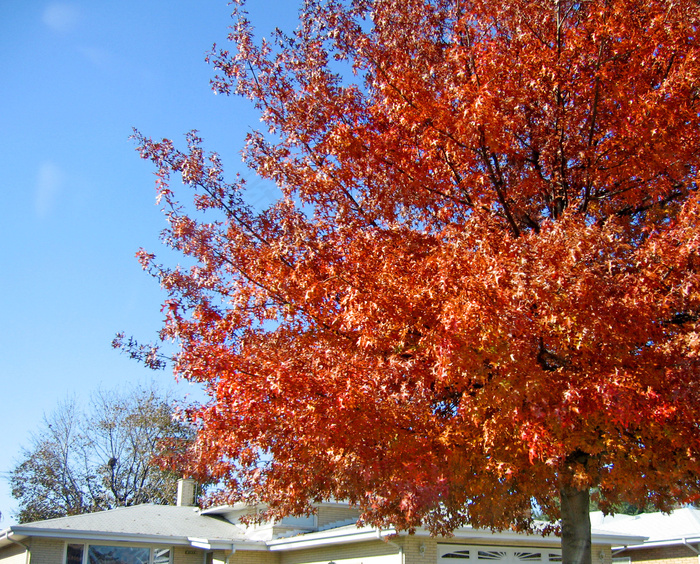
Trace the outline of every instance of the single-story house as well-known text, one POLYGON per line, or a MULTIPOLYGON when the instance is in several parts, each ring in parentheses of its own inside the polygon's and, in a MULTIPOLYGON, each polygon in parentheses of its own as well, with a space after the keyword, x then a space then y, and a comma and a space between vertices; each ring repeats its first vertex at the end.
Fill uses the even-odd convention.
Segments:
POLYGON ((615 564, 700 564, 700 510, 689 507, 674 510, 669 515, 659 512, 636 515, 625 515, 603 516, 601 512, 592 513, 591 518, 592 526, 620 535, 635 535, 647 537, 643 543, 613 548, 613 555, 615 564))
MULTIPOLYGON (((188 497, 193 485, 182 481, 176 506, 142 505, 12 526, 0 532, 0 564, 346 564, 545 564, 561 562, 560 540, 554 536, 526 535, 510 532, 493 532, 464 527, 456 531, 452 537, 432 537, 427 531, 419 530, 410 535, 392 530, 357 526, 358 510, 339 501, 318 504, 316 514, 303 518, 286 518, 279 521, 253 526, 242 525, 238 519, 251 511, 250 507, 228 506, 199 510, 188 497)), ((593 564, 612 564, 611 547, 642 542, 642 537, 593 529, 593 564)))

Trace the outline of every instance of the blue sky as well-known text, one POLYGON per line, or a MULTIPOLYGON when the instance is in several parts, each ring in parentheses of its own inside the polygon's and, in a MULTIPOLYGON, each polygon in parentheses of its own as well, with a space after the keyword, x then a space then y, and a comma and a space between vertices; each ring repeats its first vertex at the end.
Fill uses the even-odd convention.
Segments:
MULTIPOLYGON (((0 2, 0 168, 2 270, 0 274, 0 385, 0 529, 12 525, 15 507, 6 478, 42 417, 70 394, 86 399, 91 391, 152 382, 170 388, 172 377, 166 372, 152 373, 111 349, 110 342, 118 330, 145 341, 153 338, 161 323, 159 285, 142 271, 133 255, 140 246, 159 254, 158 234, 165 224, 154 199, 152 166, 139 159, 129 138, 133 126, 151 137, 170 137, 182 145, 186 131, 198 129, 208 149, 219 152, 229 173, 244 172, 239 153, 246 132, 259 126, 258 116, 246 101, 214 95, 208 84, 214 72, 203 60, 214 42, 224 43, 231 10, 224 0, 119 0, 50 1, 25 0, 0 2)), ((248 8, 259 33, 265 35, 275 26, 294 28, 297 0, 248 0, 248 8)), ((270 198, 272 191, 258 184, 260 203, 270 198)), ((180 391, 197 396, 197 391, 180 385, 180 391)))

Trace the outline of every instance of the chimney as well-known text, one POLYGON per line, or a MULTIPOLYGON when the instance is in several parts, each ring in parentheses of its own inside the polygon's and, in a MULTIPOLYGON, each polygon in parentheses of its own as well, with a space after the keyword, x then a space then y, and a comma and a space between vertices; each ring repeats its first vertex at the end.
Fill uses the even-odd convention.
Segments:
POLYGON ((190 478, 180 478, 177 483, 177 495, 176 506, 195 506, 195 499, 196 481, 190 478))

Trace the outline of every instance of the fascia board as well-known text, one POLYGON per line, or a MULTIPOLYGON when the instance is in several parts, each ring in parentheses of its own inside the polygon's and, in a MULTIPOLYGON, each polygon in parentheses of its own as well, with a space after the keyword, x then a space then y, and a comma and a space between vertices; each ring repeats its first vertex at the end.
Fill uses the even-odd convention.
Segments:
POLYGON ((330 530, 287 538, 273 540, 266 543, 270 551, 296 550, 315 547, 358 542, 364 542, 372 540, 381 540, 396 533, 394 529, 381 530, 374 528, 363 527, 358 529, 350 530, 345 530, 341 532, 331 529, 330 530))
POLYGON ((436 539, 438 543, 444 543, 448 544, 456 540, 461 540, 476 541, 490 544, 496 541, 503 542, 508 542, 516 545, 525 543, 540 546, 550 546, 557 549, 561 544, 561 539, 553 535, 529 534, 519 533, 511 531, 492 532, 488 530, 480 529, 465 528, 454 531, 452 535, 448 537, 434 537, 428 530, 422 529, 416 531, 414 536, 431 537, 436 539))
POLYGON ((642 545, 648 537, 639 535, 635 535, 618 533, 612 533, 594 532, 592 535, 592 543, 599 544, 610 544, 613 548, 622 545, 642 545))
POLYGON ((667 546, 700 543, 700 537, 683 537, 685 538, 669 539, 659 541, 647 542, 640 544, 635 543, 634 545, 630 546, 621 543, 621 546, 617 546, 614 548, 618 550, 620 549, 637 550, 641 549, 662 547, 667 546))
MULTIPOLYGON (((477 529, 467 526, 454 531, 451 537, 438 537, 438 542, 447 542, 451 539, 474 540, 482 540, 488 542, 496 540, 502 540, 515 543, 522 542, 550 545, 558 548, 561 544, 561 538, 553 534, 545 535, 534 533, 521 533, 510 531, 493 532, 486 529, 477 529)), ((591 540, 593 544, 609 544, 613 546, 623 544, 638 544, 643 542, 647 537, 604 532, 592 531, 591 540)), ((415 536, 428 537, 434 537, 427 529, 420 528, 415 531, 415 536)))
POLYGON ((12 531, 18 535, 30 536, 71 540, 104 541, 157 545, 193 546, 193 543, 210 545, 213 549, 230 549, 233 545, 238 550, 259 550, 266 551, 267 547, 262 542, 246 541, 231 539, 206 539, 191 537, 181 537, 157 535, 133 534, 55 529, 47 529, 23 531, 13 527, 12 531))
POLYGON ((269 549, 265 541, 234 541, 233 543, 237 551, 268 551, 269 549))
POLYGON ((99 532, 87 530, 47 529, 45 528, 39 529, 16 527, 12 527, 10 532, 27 537, 60 538, 63 539, 94 541, 106 541, 151 544, 174 545, 189 545, 190 543, 186 537, 179 537, 156 535, 123 533, 107 532, 99 532))
POLYGON ((18 534, 13 528, 7 528, 0 532, 0 548, 12 545, 25 540, 27 536, 22 534, 18 534), (12 537, 12 540, 9 538, 12 537))
MULTIPOLYGON (((480 529, 475 529, 471 527, 465 527, 455 531, 451 538, 495 540, 499 539, 516 542, 534 542, 561 546, 561 541, 560 537, 552 534, 544 535, 536 533, 519 533, 512 531, 504 531, 496 532, 480 529)), ((643 536, 617 533, 612 533, 596 530, 591 530, 591 540, 592 544, 609 544, 613 546, 624 544, 636 545, 645 541, 647 537, 643 536)), ((425 536, 430 536, 429 531, 421 529, 419 533, 425 536)))
POLYGON ((222 550, 245 551, 267 551, 268 549, 265 543, 252 541, 240 541, 221 539, 210 539, 194 537, 188 537, 189 544, 193 547, 205 550, 222 550))
MULTIPOLYGON (((360 542, 390 537, 396 534, 395 529, 381 530, 366 527, 359 529, 339 532, 333 529, 325 531, 270 541, 266 543, 271 551, 295 550, 299 549, 355 542, 360 542)), ((525 542, 556 547, 561 547, 561 539, 553 534, 545 536, 534 534, 527 535, 510 531, 502 532, 491 532, 486 530, 469 528, 463 528, 455 531, 453 536, 438 540, 438 542, 448 542, 452 539, 492 541, 497 540, 519 543, 525 542)), ((593 533, 591 542, 595 544, 620 545, 636 545, 642 543, 647 537, 615 534, 593 533)), ((425 529, 417 529, 414 534, 418 536, 431 537, 430 532, 425 529)))

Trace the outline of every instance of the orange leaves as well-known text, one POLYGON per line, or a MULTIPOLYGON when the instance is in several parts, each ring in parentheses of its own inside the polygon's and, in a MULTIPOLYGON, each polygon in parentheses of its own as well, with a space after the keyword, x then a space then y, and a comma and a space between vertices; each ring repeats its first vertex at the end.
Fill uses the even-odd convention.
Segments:
POLYGON ((169 224, 163 241, 187 256, 188 266, 166 270, 144 251, 138 259, 162 281, 172 299, 162 336, 178 342, 176 373, 207 384, 212 403, 191 412, 201 431, 192 451, 192 473, 221 480, 233 499, 264 499, 276 512, 301 511, 319 499, 346 498, 360 505, 366 522, 412 528, 425 521, 437 533, 464 524, 528 527, 524 513, 533 498, 553 516, 560 480, 582 487, 598 484, 607 496, 631 500, 646 496, 661 504, 698 493, 700 309, 697 88, 700 59, 694 28, 699 13, 695 3, 619 0, 603 3, 476 0, 325 2, 310 0, 292 37, 258 45, 239 7, 233 49, 212 54, 219 92, 247 95, 257 103, 272 134, 252 133, 243 152, 246 164, 282 189, 283 200, 259 213, 246 204, 246 183, 227 184, 217 155, 206 155, 196 134, 189 134, 185 151, 137 135, 142 156, 154 162, 169 224), (170 185, 172 172, 181 175, 195 205, 181 204, 170 185), (575 454, 587 459, 586 467, 571 466, 575 454))

